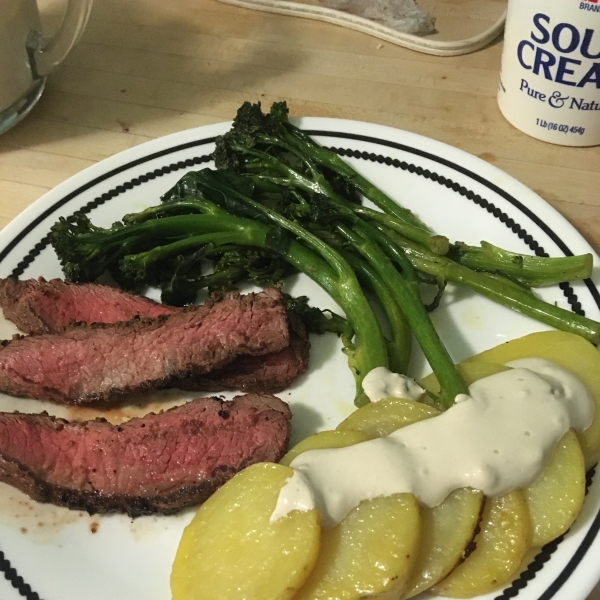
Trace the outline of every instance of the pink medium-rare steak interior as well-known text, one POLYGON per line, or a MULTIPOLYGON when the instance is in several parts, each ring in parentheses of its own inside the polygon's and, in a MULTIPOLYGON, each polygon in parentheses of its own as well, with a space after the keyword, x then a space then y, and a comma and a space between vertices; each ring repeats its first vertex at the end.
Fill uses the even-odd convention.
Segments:
MULTIPOLYGON (((41 277, 37 279, 19 280, 15 278, 0 279, 0 303, 5 317, 13 321, 22 331, 33 334, 61 332, 67 325, 77 322, 88 323, 111 323, 130 319, 137 316, 151 318, 165 314, 172 314, 181 309, 156 303, 146 298, 130 294, 118 288, 97 284, 79 284, 56 279, 48 281, 41 277)), ((299 320, 288 315, 291 329, 289 346, 280 351, 259 356, 245 355, 240 356, 224 367, 202 376, 185 378, 172 384, 176 387, 212 392, 227 390, 276 393, 285 389, 308 368, 309 348, 308 334, 299 320)))
POLYGON ((277 393, 289 387, 295 379, 307 371, 309 363, 310 344, 308 335, 302 322, 293 315, 287 315, 290 328, 290 344, 281 351, 259 356, 244 355, 222 368, 204 375, 193 377, 178 381, 175 385, 183 389, 198 390, 214 392, 225 390, 238 390, 246 392, 260 392, 277 393))
POLYGON ((55 332, 74 322, 93 323, 112 323, 129 320, 136 316, 152 318, 177 312, 177 308, 159 304, 147 298, 131 294, 110 286, 92 283, 88 284, 72 284, 59 279, 47 281, 43 278, 22 280, 11 277, 6 279, 0 279, 0 306, 5 317, 13 322, 23 333, 34 334, 55 332))
POLYGON ((290 344, 287 318, 280 291, 271 287, 262 293, 242 296, 237 293, 226 294, 223 299, 153 319, 142 319, 113 324, 77 325, 67 328, 60 333, 29 336, 6 342, 0 352, 0 390, 12 395, 52 400, 58 402, 76 404, 100 400, 108 400, 116 395, 153 387, 165 387, 177 379, 204 374, 224 366, 242 354, 259 355, 282 350, 290 344))
POLYGON ((0 414, 0 480, 17 487, 35 499, 93 512, 124 511, 134 516, 158 511, 171 512, 203 501, 237 471, 255 462, 280 460, 286 449, 290 432, 290 412, 286 404, 273 396, 245 395, 228 402, 213 398, 202 398, 159 414, 152 414, 115 426, 101 420, 72 423, 43 414, 0 414))

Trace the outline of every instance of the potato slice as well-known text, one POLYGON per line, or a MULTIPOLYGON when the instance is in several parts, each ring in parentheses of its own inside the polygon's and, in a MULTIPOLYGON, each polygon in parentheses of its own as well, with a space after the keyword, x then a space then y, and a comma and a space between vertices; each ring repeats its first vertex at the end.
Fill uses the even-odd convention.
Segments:
MULTIPOLYGON (((474 362, 472 363, 465 362, 456 365, 466 384, 469 385, 478 380, 506 370, 509 368, 499 364, 494 364, 490 362, 474 362)), ((423 378, 419 383, 423 388, 435 395, 439 395, 440 391, 440 386, 435 374, 431 373, 423 378)))
MULTIPOLYGON (((307 581, 294 600, 326 600, 341 598, 345 600, 398 598, 404 590, 418 551, 420 524, 419 508, 416 499, 411 494, 398 494, 392 496, 363 501, 348 514, 337 527, 322 531, 321 546, 316 566, 307 581)), ((339 448, 372 439, 375 435, 349 429, 322 432, 305 439, 290 451, 283 460, 290 461, 304 451, 328 448, 339 448)), ((371 414, 367 405, 356 412, 371 414)))
POLYGON ((419 402, 397 398, 386 398, 377 402, 369 404, 355 411, 337 426, 337 431, 359 431, 371 437, 383 437, 402 427, 433 416, 440 414, 439 410, 419 402))
POLYGON ((456 567, 473 538, 479 521, 484 502, 484 495, 480 490, 464 489, 457 490, 450 495, 437 507, 423 509, 421 513, 422 518, 420 550, 416 565, 404 596, 410 598, 426 590, 444 578, 456 567))
POLYGON ((308 437, 296 444, 282 459, 280 463, 288 467, 294 459, 300 454, 308 450, 332 448, 341 448, 371 439, 375 436, 370 436, 365 433, 358 431, 348 431, 326 430, 308 437))
POLYGON ((537 480, 524 491, 531 518, 533 534, 532 545, 540 547, 550 542, 566 532, 576 518, 583 504, 585 493, 585 472, 583 455, 577 437, 574 432, 568 431, 557 446, 553 457, 537 480))
POLYGON ((273 522, 269 521, 281 488, 293 472, 290 468, 275 464, 261 463, 249 467, 235 476, 202 505, 194 518, 184 531, 172 569, 171 586, 173 600, 287 600, 292 598, 311 572, 319 552, 320 536, 319 516, 316 510, 294 512, 273 522))
POLYGON ((378 599, 398 599, 405 588, 418 551, 420 526, 419 508, 415 497, 409 493, 363 501, 347 515, 337 527, 323 531, 320 551, 317 563, 304 586, 293 600, 329 600, 333 599, 354 600, 378 599))
POLYGON ((511 580, 519 568, 531 544, 531 525, 528 507, 523 492, 516 490, 501 497, 487 499, 480 525, 480 530, 474 541, 476 545, 474 551, 443 580, 431 589, 436 594, 456 598, 470 598, 487 593, 511 580))
MULTIPOLYGON (((472 539, 483 507, 484 496, 482 492, 468 489, 454 491, 442 504, 432 509, 421 508, 421 537, 417 561, 405 592, 405 597, 409 598, 427 589, 445 577, 459 562, 472 539)), ((338 430, 348 431, 354 430, 373 435, 385 436, 402 427, 441 414, 438 410, 418 402, 396 398, 389 398, 366 406, 354 412, 338 426, 338 430)), ((471 369, 473 376, 486 376, 491 374, 489 365, 484 364, 484 368, 471 369)), ((491 371, 498 372, 498 366, 494 365, 491 371)), ((506 369, 500 365, 500 370, 506 369)))
POLYGON ((577 434, 585 460, 586 471, 600 460, 600 352, 589 342, 575 334, 558 331, 546 331, 535 333, 507 342, 469 358, 466 362, 504 363, 521 358, 536 357, 549 360, 569 371, 581 380, 586 386, 594 400, 596 409, 593 422, 590 427, 583 432, 577 434))

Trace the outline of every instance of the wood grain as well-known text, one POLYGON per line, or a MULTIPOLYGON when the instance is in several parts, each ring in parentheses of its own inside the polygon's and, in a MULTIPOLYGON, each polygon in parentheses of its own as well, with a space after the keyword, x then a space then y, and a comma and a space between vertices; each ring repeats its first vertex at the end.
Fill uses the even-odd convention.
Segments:
MULTIPOLYGON (((231 119, 244 99, 268 104, 275 100, 287 99, 292 114, 356 119, 388 125, 430 136, 482 157, 518 178, 559 210, 600 252, 600 197, 600 148, 564 148, 537 141, 514 129, 502 118, 495 100, 502 45, 500 40, 473 54, 456 57, 436 57, 414 52, 355 31, 325 23, 244 9, 209 0, 96 0, 88 27, 80 43, 50 79, 44 96, 26 120, 0 138, 0 227, 47 190, 88 165, 150 139, 187 128, 231 119)), ((467 11, 469 2, 455 0, 453 7, 433 2, 426 8, 439 11, 440 18, 459 20, 460 10, 467 11)), ((44 0, 45 22, 54 25, 61 15, 62 3, 57 0, 44 0)))

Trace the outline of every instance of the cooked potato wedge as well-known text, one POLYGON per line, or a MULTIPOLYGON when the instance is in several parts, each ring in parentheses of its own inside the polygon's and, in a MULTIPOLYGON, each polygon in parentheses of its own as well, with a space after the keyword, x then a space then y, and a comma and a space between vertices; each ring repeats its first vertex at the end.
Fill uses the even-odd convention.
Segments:
MULTIPOLYGON (((421 536, 417 561, 403 597, 409 598, 427 589, 445 577, 458 563, 473 537, 483 506, 484 496, 482 492, 468 489, 454 491, 442 504, 432 509, 421 508, 421 536)), ((385 436, 402 427, 441 414, 437 409, 417 402, 396 398, 389 398, 366 406, 354 412, 338 426, 338 430, 348 431, 355 430, 372 435, 385 436)), ((497 368, 484 364, 484 368, 470 369, 481 377, 506 369, 503 367, 497 368)))
POLYGON ((202 505, 194 518, 184 531, 172 569, 171 588, 173 600, 288 600, 293 598, 312 570, 319 552, 320 538, 319 516, 316 510, 296 511, 273 522, 269 521, 281 488, 293 472, 290 468, 275 464, 260 463, 249 467, 235 476, 202 505))
POLYGON ((600 460, 600 352, 589 342, 575 334, 558 331, 547 331, 535 333, 507 342, 469 358, 466 362, 506 363, 517 359, 531 357, 543 358, 552 361, 572 373, 584 383, 592 396, 596 407, 594 421, 586 431, 577 434, 585 460, 586 471, 600 460))
POLYGON ((577 437, 574 432, 568 431, 557 446, 552 458, 536 481, 530 486, 524 489, 524 493, 530 513, 533 533, 532 545, 540 547, 552 541, 567 531, 577 516, 583 503, 585 494, 585 472, 583 455, 577 437))
POLYGON ((409 494, 399 494, 363 501, 347 515, 337 527, 322 532, 321 548, 316 565, 304 586, 293 600, 330 600, 334 599, 353 600, 390 600, 400 598, 405 588, 414 564, 419 545, 420 523, 419 508, 415 497, 409 494))
POLYGON ((426 590, 444 578, 456 567, 473 538, 480 518, 484 503, 485 496, 480 490, 465 489, 457 490, 450 495, 438 506, 431 509, 426 508, 421 511, 422 520, 419 556, 405 593, 404 598, 410 598, 426 590))
POLYGON ((440 414, 439 410, 423 403, 397 398, 386 398, 374 403, 369 404, 352 413, 336 427, 338 431, 358 431, 371 437, 383 437, 400 428, 433 416, 440 414))
MULTIPOLYGON (((474 363, 464 362, 456 366, 462 376, 466 384, 469 385, 478 380, 498 373, 509 369, 501 364, 495 364, 491 362, 472 362, 474 363)), ((440 386, 435 374, 431 373, 420 380, 419 383, 423 388, 435 395, 439 395, 440 391, 440 386)))
POLYGON ((527 552, 531 546, 531 525, 528 507, 523 492, 516 490, 501 497, 487 499, 480 525, 480 530, 474 540, 476 546, 472 553, 443 580, 431 589, 438 595, 456 598, 469 598, 490 592, 510 581, 518 570, 527 552))
POLYGON ((315 434, 301 441, 289 451, 282 459, 280 463, 288 467, 293 460, 300 454, 308 450, 332 448, 340 448, 348 446, 374 438, 361 431, 346 430, 348 431, 327 430, 315 434))

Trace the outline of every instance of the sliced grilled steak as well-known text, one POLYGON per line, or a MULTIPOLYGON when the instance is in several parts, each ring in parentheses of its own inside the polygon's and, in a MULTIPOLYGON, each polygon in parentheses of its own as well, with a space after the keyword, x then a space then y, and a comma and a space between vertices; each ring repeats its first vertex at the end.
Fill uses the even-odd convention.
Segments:
POLYGON ((286 449, 290 432, 290 412, 286 404, 273 396, 246 395, 227 402, 212 398, 201 398, 165 412, 131 420, 119 427, 102 420, 72 423, 43 414, 36 415, 0 413, 0 480, 21 490, 34 499, 92 513, 118 511, 127 513, 133 517, 159 512, 172 513, 184 507, 201 503, 239 470, 256 462, 280 460, 286 449))
MULTIPOLYGON (((136 316, 152 318, 164 314, 173 314, 181 309, 156 303, 146 298, 130 294, 114 287, 97 284, 77 284, 57 279, 47 281, 41 277, 37 279, 19 280, 14 278, 0 279, 0 305, 6 318, 14 322, 20 330, 30 334, 57 333, 73 322, 94 323, 111 323, 128 320, 136 316)), ((250 356, 240 356, 225 367, 204 376, 183 380, 172 385, 185 389, 213 392, 231 390, 254 392, 276 393, 288 388, 296 378, 307 371, 310 345, 304 326, 295 318, 290 331, 290 345, 279 352, 270 353, 260 357, 250 356)))
POLYGON ((241 356, 225 367, 201 376, 184 379, 175 383, 176 387, 190 390, 215 392, 227 390, 237 390, 247 392, 277 393, 289 387, 295 379, 308 370, 310 344, 307 332, 301 321, 289 314, 290 332, 290 341, 289 346, 280 351, 262 356, 241 356))
POLYGON ((29 334, 50 333, 56 332, 74 322, 93 323, 112 323, 129 320, 136 316, 151 318, 175 313, 178 309, 170 306, 159 304, 141 296, 136 296, 110 286, 97 284, 71 284, 59 279, 47 281, 43 278, 36 279, 20 280, 12 278, 0 279, 0 305, 5 317, 13 322, 22 331, 29 334))
POLYGON ((167 387, 175 380, 204 374, 223 367, 240 355, 261 355, 282 350, 290 344, 286 313, 279 289, 271 288, 260 293, 243 296, 237 293, 226 294, 219 302, 211 300, 204 304, 154 319, 141 319, 111 324, 77 325, 68 327, 59 334, 46 334, 23 337, 5 342, 0 350, 0 390, 13 395, 73 404, 109 400, 117 395, 149 388, 167 387))

